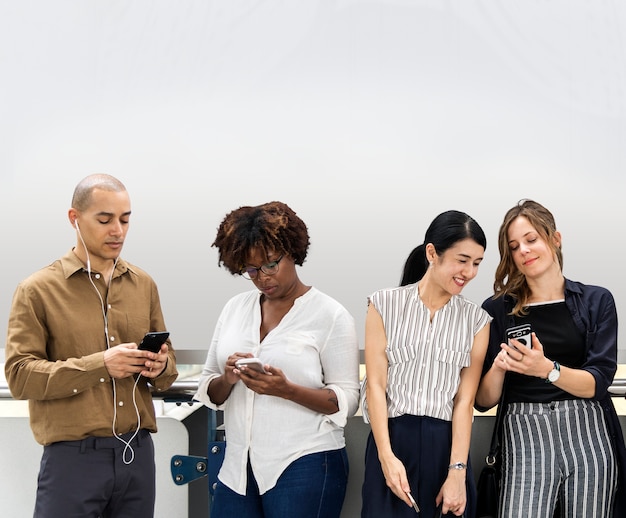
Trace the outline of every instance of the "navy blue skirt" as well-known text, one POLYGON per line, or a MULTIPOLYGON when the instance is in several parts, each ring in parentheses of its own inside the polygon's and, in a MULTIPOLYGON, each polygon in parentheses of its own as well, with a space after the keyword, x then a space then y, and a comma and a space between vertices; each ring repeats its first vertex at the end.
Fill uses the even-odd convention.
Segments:
MULTIPOLYGON (((452 435, 451 422, 424 416, 403 415, 388 420, 391 445, 394 453, 404 464, 412 493, 421 510, 420 518, 430 518, 435 516, 436 508, 435 499, 448 475, 452 435)), ((362 490, 362 518, 379 518, 383 517, 404 518, 417 518, 415 511, 401 500, 387 487, 378 457, 378 451, 371 431, 367 441, 365 457, 365 472, 362 490)), ((467 504, 465 514, 465 518, 475 518, 476 489, 470 463, 468 458, 467 483, 467 504)), ((454 516, 451 512, 445 516, 454 516)))

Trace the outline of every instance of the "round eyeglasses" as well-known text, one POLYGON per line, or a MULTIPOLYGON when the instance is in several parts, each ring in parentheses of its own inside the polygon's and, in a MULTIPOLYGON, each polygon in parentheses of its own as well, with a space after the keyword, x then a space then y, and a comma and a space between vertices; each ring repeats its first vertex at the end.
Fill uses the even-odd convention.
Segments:
POLYGON ((267 275, 273 275, 277 273, 279 269, 279 263, 284 256, 282 254, 277 260, 264 264, 257 268, 257 267, 246 266, 239 271, 240 275, 249 280, 253 280, 257 278, 259 271, 267 275))

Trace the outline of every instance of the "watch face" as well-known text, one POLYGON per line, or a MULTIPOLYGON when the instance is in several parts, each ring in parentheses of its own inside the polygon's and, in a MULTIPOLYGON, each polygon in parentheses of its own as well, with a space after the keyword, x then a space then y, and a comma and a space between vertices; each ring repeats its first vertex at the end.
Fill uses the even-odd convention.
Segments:
POLYGON ((553 383, 553 382, 557 381, 560 376, 560 371, 556 369, 555 369, 551 371, 548 376, 548 380, 553 383))

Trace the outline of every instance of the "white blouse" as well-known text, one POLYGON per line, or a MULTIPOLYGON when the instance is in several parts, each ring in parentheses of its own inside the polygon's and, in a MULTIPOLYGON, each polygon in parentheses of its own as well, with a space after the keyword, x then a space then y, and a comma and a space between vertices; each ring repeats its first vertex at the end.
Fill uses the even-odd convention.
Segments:
POLYGON ((340 303, 312 287, 308 292, 296 299, 293 306, 276 327, 260 343, 261 309, 259 292, 255 290, 239 294, 228 301, 219 317, 195 398, 213 409, 223 409, 227 444, 224 462, 217 478, 232 490, 242 495, 246 492, 248 456, 261 494, 272 488, 285 468, 293 461, 307 454, 343 448, 345 444, 343 428, 350 416, 354 415, 358 407, 359 385, 359 351, 354 319, 340 303), (211 401, 207 393, 208 384, 223 373, 227 357, 236 352, 250 352, 264 363, 281 369, 290 381, 311 388, 330 388, 336 393, 340 410, 331 416, 310 410, 299 404, 274 396, 255 394, 239 380, 223 405, 218 406, 211 401))
MULTIPOLYGON (((436 312, 431 320, 429 311, 419 296, 417 283, 406 286, 380 290, 374 293, 368 300, 382 316, 387 340, 386 352, 388 361, 387 392, 388 417, 395 417, 406 414, 428 416, 448 421, 452 420, 453 400, 459 387, 461 369, 470 365, 470 355, 475 335, 493 319, 480 306, 459 295, 452 296, 448 303, 436 312)), ((361 392, 361 402, 365 421, 369 422, 364 382, 361 392)))

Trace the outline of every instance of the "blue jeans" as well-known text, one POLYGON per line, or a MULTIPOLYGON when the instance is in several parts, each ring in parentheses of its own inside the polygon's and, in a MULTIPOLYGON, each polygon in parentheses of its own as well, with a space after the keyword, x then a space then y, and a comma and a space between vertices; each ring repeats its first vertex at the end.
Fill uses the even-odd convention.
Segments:
POLYGON ((218 480, 214 495, 213 505, 211 511, 211 518, 294 518, 339 518, 346 491, 348 472, 348 460, 345 448, 338 450, 334 450, 306 455, 298 459, 288 466, 278 479, 277 484, 263 495, 259 495, 257 484, 249 463, 246 495, 241 495, 231 490, 218 480))

